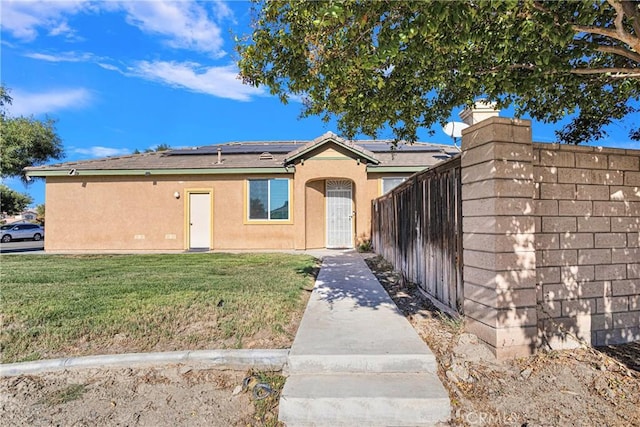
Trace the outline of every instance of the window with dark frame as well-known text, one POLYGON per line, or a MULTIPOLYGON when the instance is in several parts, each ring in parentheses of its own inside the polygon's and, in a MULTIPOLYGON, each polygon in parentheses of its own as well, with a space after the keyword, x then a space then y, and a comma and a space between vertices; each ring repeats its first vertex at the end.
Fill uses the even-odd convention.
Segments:
POLYGON ((271 178, 269 179, 252 179, 248 180, 248 219, 253 220, 272 221, 289 220, 290 216, 289 207, 289 201, 290 197, 289 190, 289 178, 271 178))

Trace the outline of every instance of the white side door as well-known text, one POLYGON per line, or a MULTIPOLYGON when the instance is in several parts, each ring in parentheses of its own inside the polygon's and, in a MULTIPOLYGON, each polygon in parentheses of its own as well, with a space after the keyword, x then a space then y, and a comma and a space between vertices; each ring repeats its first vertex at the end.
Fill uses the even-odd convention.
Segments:
POLYGON ((353 220, 354 214, 352 198, 352 183, 348 180, 326 180, 326 231, 327 229, 326 244, 327 248, 353 248, 353 220))
POLYGON ((211 249, 211 194, 207 193, 191 193, 189 196, 189 249, 211 249))

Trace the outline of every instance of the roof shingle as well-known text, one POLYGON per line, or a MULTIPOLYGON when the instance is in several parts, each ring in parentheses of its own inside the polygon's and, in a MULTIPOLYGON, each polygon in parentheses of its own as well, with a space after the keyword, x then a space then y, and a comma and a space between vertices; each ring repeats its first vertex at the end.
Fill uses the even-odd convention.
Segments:
POLYGON ((311 141, 280 141, 236 142, 186 149, 179 149, 160 152, 153 152, 122 156, 60 163, 56 164, 25 168, 29 175, 38 177, 38 172, 75 169, 79 171, 86 170, 100 171, 119 170, 214 169, 257 168, 273 168, 284 167, 288 159, 293 159, 317 145, 321 145, 328 141, 335 142, 374 160, 380 166, 420 166, 429 167, 458 153, 455 147, 437 144, 417 143, 411 145, 401 142, 397 146, 393 146, 391 141, 377 140, 355 141, 344 140, 329 132, 311 141), (218 164, 218 153, 219 149, 222 161, 218 164), (261 155, 268 152, 271 156, 261 155))

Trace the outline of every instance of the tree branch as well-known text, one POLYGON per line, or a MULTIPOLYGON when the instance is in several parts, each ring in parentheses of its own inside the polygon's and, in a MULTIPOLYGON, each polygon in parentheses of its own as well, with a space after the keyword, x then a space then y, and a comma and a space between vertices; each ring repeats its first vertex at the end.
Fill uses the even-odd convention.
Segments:
POLYGON ((635 38, 631 35, 624 33, 627 37, 620 37, 619 32, 605 28, 601 28, 593 26, 577 25, 571 25, 575 32, 580 33, 584 33, 595 34, 614 39, 620 41, 629 45, 632 49, 636 51, 640 51, 640 38, 635 38))
POLYGON ((614 26, 619 36, 624 37, 626 34, 623 27, 623 22, 625 14, 621 3, 617 0, 607 0, 610 6, 616 11, 616 15, 614 21, 614 26))
POLYGON ((603 74, 612 73, 609 77, 613 79, 632 78, 640 78, 640 69, 632 68, 595 68, 591 69, 583 68, 580 68, 572 70, 571 71, 572 74, 587 75, 599 74, 603 74))
POLYGON ((620 46, 599 46, 595 50, 605 53, 612 53, 621 56, 623 56, 640 64, 640 54, 629 50, 624 48, 620 46))
POLYGON ((627 44, 633 51, 640 52, 640 34, 633 35, 624 30, 623 22, 625 15, 624 7, 619 0, 606 0, 616 12, 614 23, 614 29, 604 28, 594 26, 580 25, 572 25, 572 28, 578 33, 584 33, 595 34, 614 39, 627 44))
POLYGON ((624 13, 629 21, 631 22, 632 26, 637 37, 640 37, 640 10, 636 2, 632 1, 621 1, 621 3, 624 13))

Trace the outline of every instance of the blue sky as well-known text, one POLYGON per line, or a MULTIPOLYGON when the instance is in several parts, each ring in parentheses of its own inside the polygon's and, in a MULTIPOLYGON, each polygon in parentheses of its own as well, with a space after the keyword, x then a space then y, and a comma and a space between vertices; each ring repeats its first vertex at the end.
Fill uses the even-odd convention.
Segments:
MULTIPOLYGON (((325 124, 318 118, 299 119, 301 105, 296 101, 284 106, 265 89, 245 86, 237 78, 233 36, 250 33, 251 4, 243 1, 127 1, 19 1, 3 0, 0 9, 2 31, 0 76, 14 100, 9 114, 56 118, 58 133, 64 144, 67 161, 128 154, 136 149, 143 150, 163 143, 175 147, 207 145, 231 141, 312 139, 328 131, 338 132, 334 123, 325 124)), ((639 143, 629 141, 625 128, 630 123, 619 123, 609 127, 609 137, 595 145, 640 148, 639 143)), ((39 180, 25 187, 18 180, 10 179, 3 182, 16 190, 29 193, 36 204, 44 203, 44 182, 39 180)), ((553 130, 560 125, 533 124, 534 141, 553 142, 553 130)), ((435 135, 429 136, 426 128, 420 135, 422 141, 449 144, 452 140, 436 126, 435 135)), ((457 111, 452 111, 451 120, 459 120, 457 111)))

